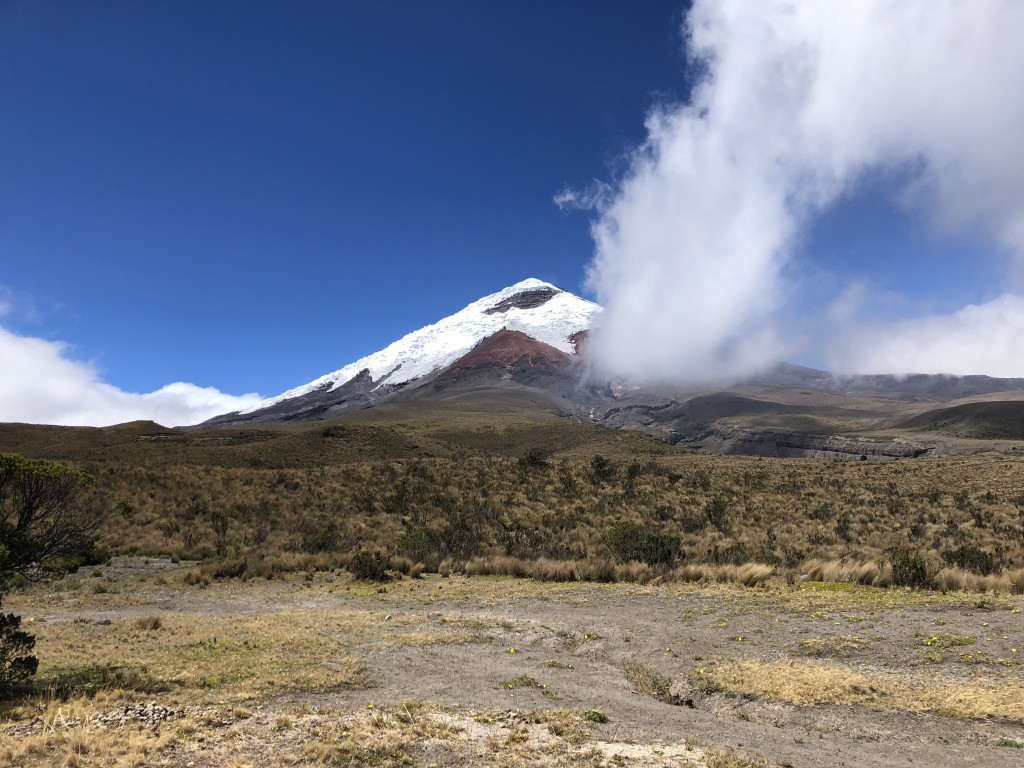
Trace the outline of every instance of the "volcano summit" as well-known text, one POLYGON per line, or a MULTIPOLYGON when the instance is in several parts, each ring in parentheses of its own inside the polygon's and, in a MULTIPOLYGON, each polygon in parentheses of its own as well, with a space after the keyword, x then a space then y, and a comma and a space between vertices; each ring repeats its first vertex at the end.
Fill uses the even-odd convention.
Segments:
POLYGON ((450 387, 453 381, 469 377, 479 381, 482 377, 536 380, 538 374, 571 368, 578 359, 577 351, 581 340, 601 316, 602 307, 544 281, 529 278, 476 301, 460 311, 437 322, 410 333, 381 350, 298 387, 262 401, 245 410, 220 416, 205 423, 209 426, 324 419, 400 397, 416 399, 450 387))

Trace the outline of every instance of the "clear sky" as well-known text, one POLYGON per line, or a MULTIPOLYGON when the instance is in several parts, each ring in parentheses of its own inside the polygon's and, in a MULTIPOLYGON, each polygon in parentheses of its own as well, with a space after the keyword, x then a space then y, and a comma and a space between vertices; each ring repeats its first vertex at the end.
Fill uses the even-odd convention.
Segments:
POLYGON ((0 3, 0 285, 22 299, 23 311, 8 314, 3 323, 18 332, 71 343, 75 358, 94 360, 109 383, 140 393, 180 379, 233 392, 276 393, 338 367, 509 283, 534 275, 578 291, 592 247, 584 217, 565 214, 551 200, 564 187, 608 175, 608 165, 643 137, 643 115, 655 99, 683 92, 679 2, 361 2, 54 2, 0 3))
MULTIPOLYGON (((613 222, 627 236, 630 229, 621 206, 638 174, 633 150, 651 137, 644 121, 653 108, 681 114, 702 71, 683 52, 687 2, 588 0, 319 2, 179 0, 0 1, 0 332, 0 391, 9 403, 0 420, 85 420, 65 403, 45 416, 18 412, 18 391, 55 372, 81 377, 80 385, 147 394, 176 381, 229 393, 273 395, 340 367, 480 297, 531 275, 615 305, 614 280, 600 272, 622 244, 594 242, 590 226, 613 222), (558 196, 588 203, 595 180, 605 184, 603 201, 582 212, 558 196), (596 252, 596 276, 585 277, 596 252)), ((948 312, 1003 295, 1006 245, 988 232, 937 236, 926 215, 909 212, 891 172, 848 186, 786 242, 787 257, 761 280, 801 285, 772 305, 781 330, 815 312, 837 312, 835 301, 871 307, 872 315, 948 312)), ((829 362, 820 345, 786 348, 789 359, 829 362)), ((671 278, 646 300, 672 303, 671 278)), ((718 39, 708 42, 728 64, 728 47, 718 39)))

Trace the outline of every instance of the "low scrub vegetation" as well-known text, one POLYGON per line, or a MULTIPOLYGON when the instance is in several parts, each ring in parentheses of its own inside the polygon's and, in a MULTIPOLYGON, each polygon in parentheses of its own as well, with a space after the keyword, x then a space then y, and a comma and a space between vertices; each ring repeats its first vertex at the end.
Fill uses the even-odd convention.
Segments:
POLYGON ((693 455, 635 441, 622 450, 580 455, 578 449, 545 450, 511 428, 473 433, 480 444, 451 451, 459 456, 361 460, 350 451, 339 464, 331 454, 302 453, 302 466, 239 460, 238 451, 254 454, 258 441, 208 450, 199 462, 94 460, 83 464, 97 478, 93 492, 122 513, 110 515, 99 540, 114 552, 204 561, 193 577, 196 583, 225 578, 272 578, 283 571, 315 571, 356 565, 368 580, 386 579, 388 570, 412 577, 424 572, 503 574, 558 581, 727 581, 757 586, 773 574, 791 579, 841 581, 878 586, 1024 593, 1024 463, 1010 459, 964 458, 891 463, 766 459, 693 455))

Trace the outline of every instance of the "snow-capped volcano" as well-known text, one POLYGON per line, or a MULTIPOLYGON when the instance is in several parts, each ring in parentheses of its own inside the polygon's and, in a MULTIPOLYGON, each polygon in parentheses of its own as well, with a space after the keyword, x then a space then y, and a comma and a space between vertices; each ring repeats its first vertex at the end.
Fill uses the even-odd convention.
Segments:
POLYGON ((519 333, 570 356, 574 355, 578 333, 592 329, 603 310, 600 306, 538 279, 530 278, 475 301, 460 311, 437 322, 410 333, 381 350, 342 367, 315 380, 263 401, 237 414, 234 419, 219 417, 214 422, 241 420, 285 403, 315 396, 321 407, 333 392, 344 398, 347 390, 357 387, 362 396, 375 400, 380 396, 443 371, 487 339, 504 330, 519 333))

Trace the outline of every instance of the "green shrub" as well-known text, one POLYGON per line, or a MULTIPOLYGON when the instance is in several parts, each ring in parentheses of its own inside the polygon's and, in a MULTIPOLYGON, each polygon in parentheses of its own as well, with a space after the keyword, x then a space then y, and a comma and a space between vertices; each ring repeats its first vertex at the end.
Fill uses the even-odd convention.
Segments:
POLYGON ((962 546, 954 550, 945 551, 941 553, 943 560, 949 565, 954 566, 983 575, 991 575, 999 570, 999 565, 995 556, 991 553, 984 551, 972 546, 962 546))
POLYGON ((892 573, 892 585, 897 586, 905 586, 913 588, 920 588, 926 586, 928 582, 927 568, 923 557, 918 553, 904 547, 895 547, 889 550, 892 573))
POLYGON ((705 516, 710 523, 719 531, 723 533, 728 533, 730 525, 729 524, 728 511, 730 503, 729 498, 722 494, 717 494, 706 503, 704 510, 705 516))
POLYGON ((653 565, 670 565, 677 559, 681 542, 677 536, 663 534, 630 522, 621 522, 614 525, 605 535, 604 540, 616 559, 622 562, 638 561, 653 565))
POLYGON ((20 617, 14 614, 0 613, 0 692, 26 679, 35 673, 38 667, 38 659, 29 653, 34 649, 35 637, 20 630, 20 617))
POLYGON ((518 458, 518 466, 522 469, 526 470, 535 469, 546 469, 549 465, 548 456, 544 451, 537 449, 531 449, 518 458))
POLYGON ((390 578, 387 573, 388 560, 379 552, 368 552, 364 550, 356 553, 353 557, 349 569, 356 579, 377 582, 388 582, 390 578))
POLYGON ((596 484, 609 481, 615 477, 617 470, 614 464, 608 459, 600 454, 595 454, 592 458, 590 462, 592 473, 592 481, 596 484))
POLYGON ((321 517, 317 517, 303 523, 300 532, 299 551, 309 554, 334 551, 338 548, 339 538, 338 524, 333 520, 321 517))

